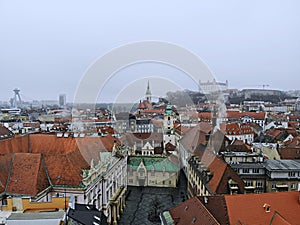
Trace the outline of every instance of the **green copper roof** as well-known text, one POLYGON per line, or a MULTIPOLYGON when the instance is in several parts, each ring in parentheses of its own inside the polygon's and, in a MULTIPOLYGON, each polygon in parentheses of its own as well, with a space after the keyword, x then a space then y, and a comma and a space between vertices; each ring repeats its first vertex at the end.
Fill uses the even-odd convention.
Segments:
POLYGON ((172 105, 169 103, 168 102, 165 112, 166 115, 173 115, 172 105))
POLYGON ((155 171, 161 171, 165 170, 167 172, 176 172, 180 169, 179 168, 176 164, 171 161, 166 157, 154 157, 148 156, 130 156, 128 159, 128 163, 127 161, 128 166, 132 166, 135 171, 142 161, 148 171, 152 171, 153 166, 155 171))

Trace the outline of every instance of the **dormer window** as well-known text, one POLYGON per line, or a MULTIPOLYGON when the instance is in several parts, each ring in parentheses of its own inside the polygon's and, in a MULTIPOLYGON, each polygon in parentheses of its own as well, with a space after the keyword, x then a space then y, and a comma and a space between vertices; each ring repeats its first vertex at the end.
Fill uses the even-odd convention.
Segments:
POLYGON ((263 206, 263 207, 265 210, 265 212, 270 212, 271 211, 270 208, 271 206, 270 205, 265 203, 263 206))

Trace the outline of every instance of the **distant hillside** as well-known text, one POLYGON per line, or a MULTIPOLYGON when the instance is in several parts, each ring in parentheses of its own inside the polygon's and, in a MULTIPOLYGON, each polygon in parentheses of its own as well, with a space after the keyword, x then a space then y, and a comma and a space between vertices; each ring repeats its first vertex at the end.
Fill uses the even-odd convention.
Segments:
POLYGON ((290 96, 293 97, 300 97, 300 90, 288 90, 290 91, 286 91, 285 93, 290 96))
POLYGON ((199 103, 204 102, 207 100, 205 95, 196 91, 186 90, 183 91, 169 92, 167 92, 167 94, 166 99, 172 103, 170 104, 173 104, 177 106, 185 106, 188 104, 195 104, 199 103))
MULTIPOLYGON (((227 96, 227 103, 236 104, 240 104, 246 101, 262 101, 271 102, 276 104, 279 102, 284 101, 284 99, 291 97, 300 97, 300 90, 292 91, 285 92, 277 90, 257 89, 244 89, 236 93, 232 93, 227 96)), ((180 106, 184 106, 187 104, 195 103, 194 104, 205 102, 209 96, 196 91, 184 90, 185 91, 168 92, 166 97, 168 101, 175 105, 180 106)))

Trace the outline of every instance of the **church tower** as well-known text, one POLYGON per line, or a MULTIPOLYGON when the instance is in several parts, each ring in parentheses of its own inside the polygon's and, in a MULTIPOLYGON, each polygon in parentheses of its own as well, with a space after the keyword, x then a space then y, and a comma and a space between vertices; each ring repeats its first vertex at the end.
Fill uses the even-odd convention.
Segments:
POLYGON ((146 94, 146 100, 148 100, 151 104, 151 94, 152 96, 150 88, 149 79, 148 81, 146 93, 145 96, 146 94))
POLYGON ((163 136, 164 148, 166 148, 166 146, 168 143, 174 145, 172 146, 176 146, 175 136, 174 127, 175 114, 170 103, 169 102, 167 106, 166 106, 163 123, 163 129, 164 131, 163 136))

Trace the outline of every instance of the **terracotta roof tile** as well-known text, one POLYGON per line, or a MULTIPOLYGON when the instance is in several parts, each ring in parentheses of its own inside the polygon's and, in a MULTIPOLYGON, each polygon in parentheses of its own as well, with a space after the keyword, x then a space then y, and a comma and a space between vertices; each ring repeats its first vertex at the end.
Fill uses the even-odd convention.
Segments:
POLYGON ((0 140, 0 154, 12 153, 23 152, 28 152, 28 139, 29 141, 28 135, 15 135, 14 138, 7 139, 3 140, 0 140))
POLYGON ((284 143, 285 145, 285 147, 300 147, 300 135, 297 136, 288 141, 284 143))
POLYGON ((11 178, 6 192, 30 195, 34 195, 49 185, 45 170, 42 166, 41 154, 43 155, 45 164, 47 168, 52 184, 80 185, 81 179, 82 169, 88 169, 92 158, 97 164, 100 159, 100 152, 112 151, 115 140, 117 145, 121 142, 109 134, 103 137, 65 138, 59 138, 54 135, 42 134, 33 134, 29 136, 15 136, 14 138, 0 141, 0 148, 1 152, 0 163, 1 172, 0 179, 0 191, 3 192, 9 172, 9 168, 10 161, 14 162, 11 172, 11 178), (16 152, 14 160, 11 160, 9 156, 16 152))
POLYGON ((40 192, 50 186, 46 172, 46 171, 42 162, 42 158, 41 154, 23 153, 15 153, 13 160, 13 165, 11 170, 10 177, 6 191, 7 193, 24 195, 35 196, 40 192))
POLYGON ((214 217, 220 224, 229 224, 229 220, 228 215, 227 208, 224 196, 222 195, 220 196, 197 196, 197 197, 202 203, 210 212, 214 217))
POLYGON ((252 151, 252 147, 249 145, 245 143, 241 140, 235 139, 229 146, 229 150, 232 152, 250 152, 252 151))
POLYGON ((142 113, 147 114, 164 114, 165 110, 161 109, 146 109, 142 111, 142 113))
POLYGON ((181 143, 188 152, 189 150, 192 154, 200 145, 205 145, 207 144, 206 135, 208 135, 209 132, 211 132, 212 128, 210 124, 202 122, 202 123, 199 124, 191 129, 186 133, 184 135, 180 142, 182 142, 181 143))
POLYGON ((151 142, 152 140, 156 143, 161 143, 163 140, 163 134, 161 133, 154 132, 152 133, 127 133, 123 136, 120 139, 121 142, 126 145, 131 147, 134 146, 135 143, 143 141, 147 141, 151 142))
POLYGON ((226 111, 227 115, 226 117, 230 119, 240 119, 241 117, 248 116, 253 118, 257 120, 264 120, 266 116, 266 113, 264 112, 244 112, 230 111, 226 111))
POLYGON ((279 154, 282 160, 283 159, 300 159, 300 148, 298 147, 286 147, 284 148, 280 148, 279 150, 279 154))
POLYGON ((221 129, 228 135, 239 135, 250 134, 254 134, 253 130, 252 129, 249 124, 230 123, 229 123, 222 123, 221 125, 221 129))
POLYGON ((212 112, 200 112, 199 114, 198 112, 198 117, 200 120, 201 121, 211 121, 212 119, 212 115, 213 117, 212 112))
POLYGON ((188 127, 180 125, 176 127, 175 130, 176 133, 182 136, 190 130, 193 128, 189 127, 188 127))
POLYGON ((230 224, 237 224, 239 220, 243 224, 271 224, 272 217, 276 216, 276 224, 300 224, 299 217, 300 213, 299 192, 280 192, 257 194, 233 195, 226 195, 225 198, 229 216, 230 224), (270 212, 267 212, 266 206, 269 205, 270 212), (285 221, 285 223, 278 223, 281 221, 285 221), (277 212, 280 216, 276 215, 277 212))
POLYGON ((199 154, 200 160, 203 165, 207 168, 208 168, 212 175, 212 176, 208 183, 207 182, 207 186, 212 194, 229 194, 230 192, 228 185, 228 181, 231 179, 238 183, 239 191, 239 193, 243 193, 244 189, 244 183, 243 181, 235 171, 224 161, 216 155, 215 155, 211 152, 207 150, 203 151, 202 150, 202 154, 199 154))
POLYGON ((176 149, 176 145, 175 147, 172 143, 168 142, 165 146, 166 151, 175 151, 176 149))
POLYGON ((146 107, 143 102, 140 102, 137 108, 140 109, 145 109, 146 107))
POLYGON ((7 182, 9 175, 11 167, 12 159, 12 154, 3 154, 5 155, 0 155, 0 188, 0 193, 4 192, 6 187, 7 182))
POLYGON ((48 172, 51 179, 52 184, 57 185, 68 185, 73 186, 79 185, 82 180, 81 173, 82 175, 82 169, 87 168, 89 168, 89 166, 82 158, 81 154, 77 154, 78 157, 72 157, 72 155, 52 154, 54 155, 45 155, 45 162, 47 166, 48 172))
POLYGON ((218 222, 212 215, 199 200, 196 196, 182 203, 176 207, 170 210, 170 213, 176 225, 215 225, 219 224, 218 222))

